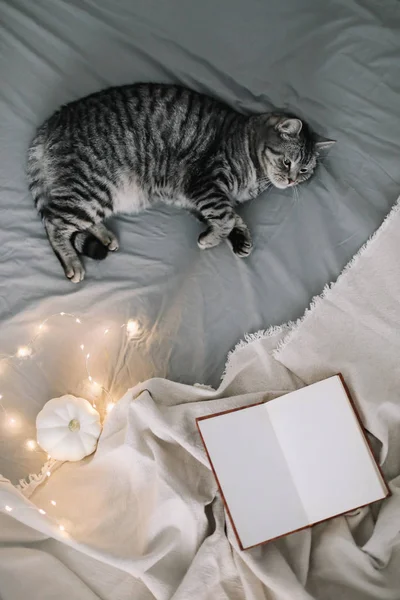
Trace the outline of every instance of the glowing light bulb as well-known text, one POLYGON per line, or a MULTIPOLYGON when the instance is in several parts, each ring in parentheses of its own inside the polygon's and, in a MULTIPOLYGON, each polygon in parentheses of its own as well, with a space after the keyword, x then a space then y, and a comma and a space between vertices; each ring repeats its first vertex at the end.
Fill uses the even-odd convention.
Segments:
POLYGON ((13 510, 12 507, 11 507, 7 505, 5 505, 5 509, 7 512, 11 512, 13 510))
POLYGON ((129 336, 133 337, 139 334, 140 330, 140 326, 137 320, 129 320, 126 326, 126 330, 129 336))
POLYGON ((21 346, 17 351, 17 356, 20 358, 24 358, 30 356, 32 353, 32 349, 27 346, 21 346))
POLYGON ((65 312, 60 312, 60 316, 64 316, 65 314, 65 312))
POLYGON ((46 511, 45 511, 42 509, 38 509, 38 512, 43 515, 46 515, 46 511))
POLYGON ((61 531, 65 531, 65 527, 63 525, 59 525, 59 530, 61 531))
POLYGON ((51 476, 51 472, 49 471, 47 471, 46 474, 47 477, 50 477, 51 476))
POLYGON ((50 460, 51 459, 51 455, 49 454, 47 454, 47 459, 50 460))
POLYGON ((15 415, 9 415, 7 419, 6 420, 6 424, 8 425, 9 429, 15 431, 20 428, 21 424, 21 420, 19 416, 14 414, 15 415))
POLYGON ((82 344, 81 343, 80 348, 83 352, 84 348, 84 345, 82 344))
POLYGON ((97 382, 92 379, 91 382, 91 388, 93 393, 96 394, 98 393, 100 388, 101 388, 101 385, 97 382))
POLYGON ((51 504, 54 506, 56 506, 56 501, 52 500, 51 499, 51 504))
POLYGON ((90 358, 90 354, 89 353, 86 355, 86 359, 89 359, 90 358))
POLYGON ((93 381, 92 376, 89 375, 88 378, 91 383, 93 381))
POLYGON ((44 325, 44 323, 41 323, 38 328, 39 330, 43 330, 42 329, 44 325))
POLYGON ((26 444, 26 448, 31 451, 35 450, 37 445, 36 441, 32 439, 28 440, 27 439, 25 446, 26 444))
POLYGON ((106 411, 108 413, 110 413, 114 407, 115 405, 115 403, 114 402, 110 402, 107 404, 106 411))
POLYGON ((76 323, 80 324, 81 322, 82 321, 78 318, 76 318, 76 323))
POLYGON ((105 329, 104 331, 104 335, 108 334, 109 330, 110 329, 105 329))
POLYGON ((0 393, 0 401, 3 397, 0 393))

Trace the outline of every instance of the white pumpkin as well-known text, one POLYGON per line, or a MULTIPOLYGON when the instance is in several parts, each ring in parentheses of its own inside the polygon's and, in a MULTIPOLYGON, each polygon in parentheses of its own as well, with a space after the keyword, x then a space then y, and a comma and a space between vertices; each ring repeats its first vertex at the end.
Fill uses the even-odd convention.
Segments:
POLYGON ((37 438, 38 444, 54 459, 62 461, 78 461, 95 451, 101 430, 100 415, 87 400, 70 395, 66 395, 48 401, 36 418, 37 438))

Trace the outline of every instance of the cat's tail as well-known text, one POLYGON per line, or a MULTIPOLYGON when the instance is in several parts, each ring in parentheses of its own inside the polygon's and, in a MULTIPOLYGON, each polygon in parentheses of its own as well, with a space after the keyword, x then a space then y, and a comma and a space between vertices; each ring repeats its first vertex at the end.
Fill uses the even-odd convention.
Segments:
MULTIPOLYGON (((49 166, 49 160, 46 154, 46 144, 48 144, 48 130, 49 124, 45 123, 37 132, 28 150, 27 171, 29 186, 34 202, 36 208, 42 219, 45 217, 51 197, 51 185, 49 181, 49 172, 51 173, 49 166)), ((90 230, 80 230, 77 226, 77 230, 71 235, 70 240, 73 246, 78 253, 88 256, 96 260, 101 260, 107 257, 108 249, 90 230)))
MULTIPOLYGON (((49 182, 49 175, 46 171, 46 164, 48 167, 48 160, 46 157, 46 145, 48 142, 48 130, 49 124, 45 123, 37 132, 28 150, 27 171, 29 186, 34 202, 36 208, 42 219, 44 220, 51 197, 51 186, 49 182)), ((78 229, 71 235, 70 240, 73 246, 78 253, 88 256, 96 260, 101 260, 105 259, 108 253, 108 248, 89 230, 83 231, 78 229)))
POLYGON ((105 259, 108 253, 108 248, 101 243, 91 232, 87 231, 79 231, 74 233, 71 237, 71 242, 77 252, 84 255, 96 260, 101 260, 105 259))

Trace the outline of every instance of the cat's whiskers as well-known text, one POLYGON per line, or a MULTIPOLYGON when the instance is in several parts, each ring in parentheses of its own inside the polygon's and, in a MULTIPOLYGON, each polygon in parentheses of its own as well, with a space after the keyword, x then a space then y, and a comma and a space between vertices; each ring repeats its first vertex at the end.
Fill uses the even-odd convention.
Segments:
POLYGON ((264 193, 264 197, 266 197, 270 194, 274 187, 271 182, 264 190, 263 193, 264 193))
POLYGON ((259 182, 260 187, 261 187, 265 185, 267 186, 263 189, 267 189, 272 186, 272 184, 269 179, 270 178, 264 177, 260 179, 259 182))
POLYGON ((294 185, 292 189, 293 189, 293 195, 294 203, 298 203, 300 200, 300 193, 298 187, 298 185, 294 185))

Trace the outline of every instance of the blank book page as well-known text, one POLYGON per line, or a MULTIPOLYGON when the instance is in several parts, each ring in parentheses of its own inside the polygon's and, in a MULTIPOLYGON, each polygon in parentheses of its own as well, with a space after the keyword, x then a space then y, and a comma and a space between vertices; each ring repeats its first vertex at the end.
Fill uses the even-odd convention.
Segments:
POLYGON ((386 488, 341 381, 339 377, 334 377, 287 395, 264 405, 285 458, 290 472, 311 524, 348 511, 386 496, 386 488))
POLYGON ((198 421, 198 425, 207 448, 222 490, 243 547, 246 548, 308 525, 308 520, 270 421, 264 405, 257 406, 198 421))

